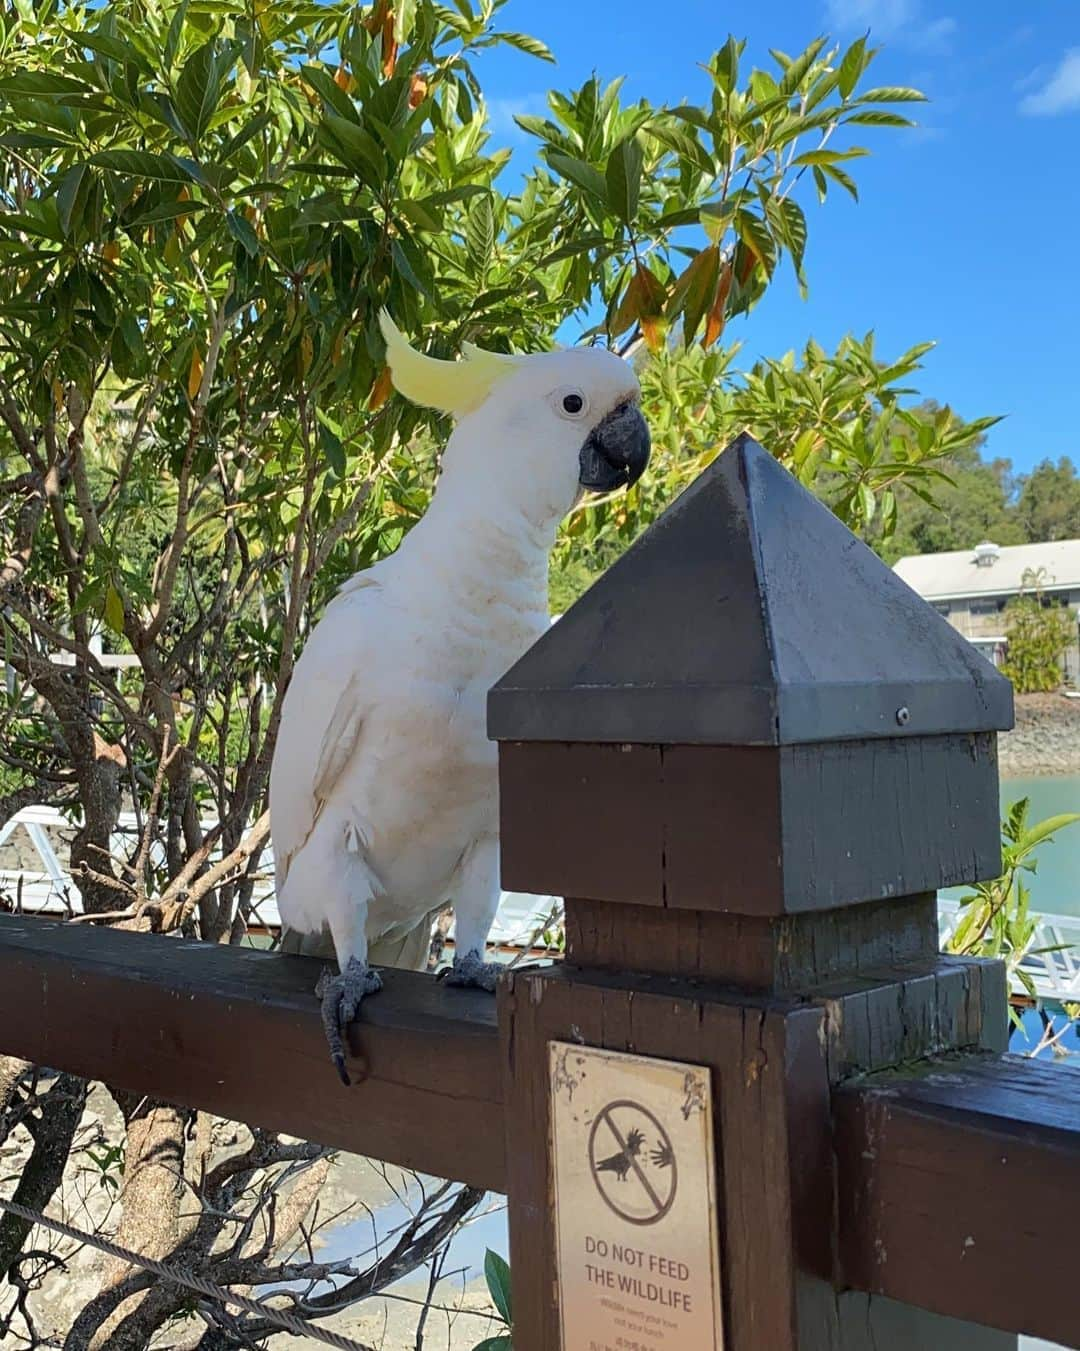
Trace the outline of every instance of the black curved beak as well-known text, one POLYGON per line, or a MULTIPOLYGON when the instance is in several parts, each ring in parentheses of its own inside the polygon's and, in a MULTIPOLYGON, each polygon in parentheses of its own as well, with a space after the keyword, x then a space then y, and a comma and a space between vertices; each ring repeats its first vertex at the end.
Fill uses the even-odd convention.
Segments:
POLYGON ((613 409, 592 431, 582 447, 579 456, 579 482, 582 487, 598 493, 610 492, 622 487, 630 487, 640 479, 648 464, 651 446, 649 430, 641 411, 633 402, 627 402, 613 409))

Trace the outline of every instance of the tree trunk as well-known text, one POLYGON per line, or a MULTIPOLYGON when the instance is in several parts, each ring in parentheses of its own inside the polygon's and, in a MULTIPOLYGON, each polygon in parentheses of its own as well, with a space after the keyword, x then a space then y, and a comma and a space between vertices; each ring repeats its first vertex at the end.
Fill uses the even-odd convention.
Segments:
MULTIPOLYGON (((182 1229, 180 1210, 184 1186, 185 1118, 177 1108, 115 1094, 124 1112, 127 1128, 124 1179, 121 1195, 122 1217, 115 1240, 121 1245, 141 1255, 163 1260, 173 1252, 195 1220, 193 1213, 182 1229)), ((148 1293, 129 1298, 106 1320, 90 1344, 93 1351, 129 1344, 124 1340, 114 1343, 113 1339, 124 1327, 143 1326, 144 1318, 134 1318, 147 1304, 146 1315, 153 1327, 168 1314, 150 1308, 160 1302, 148 1293)), ((132 1272, 129 1264, 111 1258, 105 1268, 102 1286, 103 1294, 119 1284, 132 1272)), ((175 1287, 163 1287, 163 1295, 175 1298, 175 1287)))
MULTIPOLYGON (((87 1096, 87 1083, 72 1075, 62 1074, 44 1097, 39 1116, 34 1124, 34 1146, 12 1199, 21 1205, 42 1213, 61 1183, 74 1135, 82 1116, 87 1096)), ((0 1280, 6 1277, 12 1265, 18 1258, 32 1226, 30 1222, 5 1211, 0 1217, 0 1280)))
POLYGON ((119 747, 111 746, 93 733, 93 756, 78 760, 77 769, 84 823, 72 842, 70 854, 71 873, 81 892, 84 908, 89 913, 104 913, 122 907, 126 899, 124 891, 88 875, 94 873, 109 877, 115 876, 110 857, 111 838, 119 818, 121 800, 120 775, 126 762, 123 751, 119 747))

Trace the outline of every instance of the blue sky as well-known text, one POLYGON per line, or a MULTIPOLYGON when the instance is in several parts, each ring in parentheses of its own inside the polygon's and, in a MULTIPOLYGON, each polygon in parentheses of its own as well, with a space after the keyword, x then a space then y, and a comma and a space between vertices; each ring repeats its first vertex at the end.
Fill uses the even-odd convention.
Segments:
POLYGON ((932 99, 912 110, 921 127, 914 131, 860 128, 859 141, 874 153, 853 165, 860 188, 859 205, 835 188, 824 207, 809 202, 808 301, 802 302, 787 264, 756 311, 727 331, 745 342, 740 364, 800 346, 810 335, 830 348, 848 331, 876 330, 879 354, 888 357, 921 340, 937 341, 920 377, 920 390, 970 417, 993 413, 1009 415, 990 437, 987 454, 1009 456, 1021 471, 1044 458, 1071 455, 1080 463, 1080 122, 1080 4, 1075 0, 1039 0, 1023 6, 1001 0, 763 0, 735 11, 710 0, 509 0, 499 24, 543 37, 559 58, 556 68, 509 51, 486 55, 480 72, 500 140, 523 143, 512 122, 513 111, 542 112, 546 88, 577 86, 595 69, 602 78, 626 75, 625 97, 665 101, 705 97, 706 77, 695 67, 733 32, 748 39, 746 61, 767 66, 772 45, 794 53, 821 32, 848 40, 869 28, 879 52, 871 83, 915 85, 932 99))

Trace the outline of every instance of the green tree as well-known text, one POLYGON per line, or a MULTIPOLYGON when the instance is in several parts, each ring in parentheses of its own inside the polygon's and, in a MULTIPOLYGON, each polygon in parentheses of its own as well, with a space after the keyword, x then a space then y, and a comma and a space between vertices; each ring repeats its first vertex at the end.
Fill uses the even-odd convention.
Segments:
POLYGON ((1016 512, 1026 539, 1030 542, 1044 542, 1080 538, 1080 479, 1071 459, 1062 456, 1055 465, 1051 460, 1044 460, 1029 474, 1023 477, 1016 512))
POLYGON ((1005 610, 1005 635, 1008 645, 1002 671, 1012 682, 1017 693, 1025 694, 1056 691, 1063 684, 1062 657, 1076 636, 1076 620, 1069 610, 1055 604, 1043 595, 1038 577, 1033 576, 1028 579, 1030 588, 1009 602, 1005 610))
POLYGON ((986 538, 1004 546, 1025 543, 1027 537, 1010 498, 1012 490, 1012 468, 1010 460, 1000 458, 987 462, 981 457, 981 437, 978 442, 960 448, 938 463, 948 480, 937 484, 931 502, 919 497, 904 485, 897 490, 897 525, 894 534, 875 541, 883 557, 891 563, 906 555, 971 549, 986 538))

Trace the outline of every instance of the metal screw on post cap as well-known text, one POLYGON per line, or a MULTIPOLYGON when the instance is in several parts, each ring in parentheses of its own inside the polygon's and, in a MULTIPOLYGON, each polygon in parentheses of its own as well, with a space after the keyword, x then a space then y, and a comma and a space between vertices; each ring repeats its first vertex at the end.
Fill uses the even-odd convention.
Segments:
POLYGON ((896 722, 901 726, 905 726, 909 723, 911 715, 907 706, 902 706, 896 710, 896 722))

